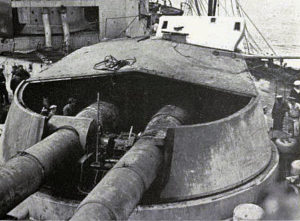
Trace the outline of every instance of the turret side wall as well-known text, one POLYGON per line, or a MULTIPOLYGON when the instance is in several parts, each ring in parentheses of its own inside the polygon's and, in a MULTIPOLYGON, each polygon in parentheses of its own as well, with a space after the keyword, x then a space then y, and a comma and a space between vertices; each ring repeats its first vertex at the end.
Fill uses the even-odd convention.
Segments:
POLYGON ((17 97, 21 90, 17 90, 18 93, 13 96, 15 96, 10 107, 6 121, 3 133, 0 138, 0 165, 21 151, 23 151, 40 141, 42 138, 43 130, 44 132, 45 117, 34 112, 28 110, 23 107, 20 103, 17 97))
POLYGON ((174 140, 173 149, 168 151, 169 155, 166 159, 170 159, 168 171, 165 173, 169 175, 163 180, 168 180, 160 195, 160 199, 165 202, 169 202, 209 195, 236 187, 248 181, 258 175, 267 167, 270 162, 271 156, 271 146, 267 131, 267 127, 264 118, 262 108, 259 102, 259 98, 255 97, 245 108, 226 118, 216 121, 197 125, 185 126, 174 129, 174 140))
POLYGON ((245 203, 260 203, 264 192, 265 194, 275 182, 277 177, 279 157, 277 149, 274 144, 271 145, 272 153, 271 161, 265 171, 264 171, 254 179, 243 185, 237 188, 235 188, 229 191, 207 197, 178 202, 161 204, 155 204, 144 206, 138 206, 132 213, 129 220, 224 220, 232 217, 234 208, 240 204, 245 203))

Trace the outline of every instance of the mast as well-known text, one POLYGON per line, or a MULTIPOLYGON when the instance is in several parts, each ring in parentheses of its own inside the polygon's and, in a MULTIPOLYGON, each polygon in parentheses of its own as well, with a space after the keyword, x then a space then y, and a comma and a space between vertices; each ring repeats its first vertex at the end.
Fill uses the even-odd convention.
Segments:
POLYGON ((215 16, 216 8, 216 6, 217 0, 209 0, 208 3, 208 16, 215 16))
POLYGON ((213 9, 212 11, 213 5, 213 1, 215 0, 209 0, 208 3, 208 16, 212 16, 212 15, 213 9))
POLYGON ((214 0, 213 9, 213 16, 217 15, 216 14, 217 2, 219 0, 214 0))

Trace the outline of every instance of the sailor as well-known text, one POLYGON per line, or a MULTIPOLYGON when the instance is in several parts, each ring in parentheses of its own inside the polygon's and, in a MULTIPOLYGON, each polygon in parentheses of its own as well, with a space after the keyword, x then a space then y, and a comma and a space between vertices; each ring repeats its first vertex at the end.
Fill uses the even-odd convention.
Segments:
POLYGON ((14 92, 17 86, 17 82, 20 80, 18 78, 20 77, 16 76, 17 71, 18 67, 19 66, 14 65, 13 64, 11 73, 12 77, 10 83, 10 87, 14 94, 14 92))
POLYGON ((288 107, 289 107, 288 113, 289 121, 289 130, 293 136, 298 136, 299 134, 299 124, 300 108, 300 104, 298 103, 296 103, 296 98, 292 97, 289 97, 288 107))
POLYGON ((283 122, 285 114, 288 110, 288 106, 287 105, 285 101, 284 103, 283 96, 279 95, 277 95, 275 101, 272 111, 273 125, 273 130, 280 130, 280 132, 283 128, 283 122))
POLYGON ((290 97, 294 97, 296 99, 295 102, 300 104, 300 80, 295 80, 293 84, 294 86, 290 93, 290 97))
POLYGON ((20 66, 13 66, 12 77, 10 86, 13 92, 13 94, 15 90, 20 83, 24 80, 25 80, 30 77, 30 75, 23 67, 23 65, 18 65, 20 66))
POLYGON ((48 116, 49 118, 56 114, 57 110, 57 105, 51 105, 50 107, 50 111, 48 116))
POLYGON ((159 24, 159 18, 156 18, 154 23, 152 27, 152 34, 155 34, 157 32, 159 24))
POLYGON ((68 103, 64 106, 63 111, 63 115, 66 116, 74 116, 76 113, 76 108, 77 100, 74 98, 72 97, 68 99, 68 103))
POLYGON ((0 102, 1 104, 5 105, 9 104, 8 93, 6 87, 6 79, 3 72, 5 70, 2 68, 0 68, 0 102), (4 99, 5 103, 3 104, 3 97, 4 95, 4 99))
POLYGON ((19 64, 18 69, 17 71, 22 79, 23 80, 28 79, 30 76, 29 72, 24 69, 23 66, 24 65, 20 65, 19 64))
POLYGON ((44 116, 48 116, 50 111, 50 106, 49 99, 47 97, 43 97, 43 106, 40 114, 44 116))
POLYGON ((264 118, 267 125, 268 125, 268 120, 267 113, 268 115, 268 110, 267 106, 264 106, 263 109, 264 118))

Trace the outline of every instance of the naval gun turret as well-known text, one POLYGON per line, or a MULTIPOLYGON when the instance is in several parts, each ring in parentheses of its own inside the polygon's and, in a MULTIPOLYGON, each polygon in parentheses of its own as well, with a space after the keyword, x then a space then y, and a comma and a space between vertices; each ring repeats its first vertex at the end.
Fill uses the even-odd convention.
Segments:
POLYGON ((163 153, 164 139, 166 138, 167 128, 172 127, 176 127, 188 121, 189 117, 188 113, 184 110, 176 106, 168 105, 159 110, 154 116, 148 124, 142 136, 124 156, 119 161, 101 181, 80 204, 77 211, 71 220, 80 220, 84 219, 93 220, 116 220, 127 219, 132 211, 140 201, 146 190, 147 190, 158 175, 160 167, 163 161, 163 153))
MULTIPOLYGON (((81 149, 80 138, 85 132, 88 141, 90 142, 91 136, 96 136, 96 127, 95 122, 99 116, 101 120, 100 128, 115 127, 117 120, 117 110, 115 106, 105 102, 100 102, 89 106, 77 114, 76 118, 83 120, 79 125, 74 126, 68 125, 63 119, 64 125, 57 127, 53 133, 38 143, 9 160, 0 170, 1 177, 0 182, 0 194, 2 197, 0 215, 4 215, 19 203, 33 193, 37 191, 54 170, 65 164, 61 163, 68 158, 72 158, 74 162, 84 150, 81 149), (94 107, 101 105, 101 110, 94 107), (81 127, 80 133, 76 128, 81 127)), ((123 197, 121 204, 129 208, 125 210, 128 213, 122 216, 120 214, 111 216, 109 211, 105 211, 106 205, 99 204, 98 210, 102 211, 103 215, 98 217, 99 214, 95 214, 98 218, 105 219, 111 219, 127 217, 141 199, 143 194, 149 187, 157 175, 159 167, 163 160, 162 152, 158 147, 163 145, 167 128, 180 125, 188 119, 186 112, 178 107, 168 105, 161 109, 152 119, 148 124, 142 137, 120 160, 111 170, 111 171, 94 190, 81 204, 84 205, 77 215, 79 220, 89 212, 88 202, 94 201, 93 198, 104 197, 104 201, 113 200, 105 198, 108 196, 117 197, 110 194, 102 194, 101 190, 107 192, 108 188, 112 188, 112 192, 117 188, 119 197, 123 197), (120 186, 114 187, 109 185, 104 181, 114 179, 110 182, 120 186), (119 195, 121 193, 127 193, 124 195, 119 195), (141 194, 136 195, 137 191, 141 194), (133 197, 128 198, 129 194, 133 197), (141 187, 141 189, 135 189, 141 187)), ((121 207, 117 204, 114 208, 121 207)), ((51 121, 50 125, 54 123, 56 121, 51 121)))
POLYGON ((12 195, 4 191, 3 205, 9 205, 4 213, 31 194, 24 202, 8 214, 17 217, 19 207, 26 208, 28 215, 37 219, 110 219, 148 220, 153 219, 224 219, 230 217, 235 206, 242 203, 258 203, 262 192, 275 182, 278 160, 278 152, 269 140, 259 97, 243 59, 235 57, 233 53, 163 40, 143 40, 129 39, 105 42, 78 50, 39 74, 34 74, 20 85, 16 91, 1 140, 1 160, 4 165, 3 171, 13 162, 19 165, 23 161, 27 170, 28 176, 22 175, 23 179, 10 181, 11 187, 4 186, 2 190, 15 189, 26 186, 25 191, 12 195), (48 120, 40 114, 42 98, 47 95, 60 111, 70 96, 77 96, 79 110, 87 108, 75 117, 53 116, 48 120), (124 66, 115 69, 98 68, 109 54, 124 66), (95 122, 98 107, 95 103, 95 96, 99 92, 100 107, 107 107, 99 119, 105 120, 101 131, 95 122), (32 170, 36 176, 31 175, 31 165, 35 165, 32 170), (99 145, 98 151, 95 147, 97 141, 99 145), (34 152, 36 147, 42 150, 34 152), (48 164, 40 164, 37 160, 48 164))
MULTIPOLYGON (((41 141, 26 150, 21 152, 8 161, 0 170, 1 177, 0 182, 1 190, 1 206, 0 215, 3 216, 12 209, 19 203, 38 190, 40 187, 55 169, 59 168, 59 166, 64 166, 64 162, 69 158, 75 160, 79 158, 84 150, 82 147, 81 142, 92 142, 92 136, 95 136, 97 126, 95 121, 96 119, 94 103, 77 114, 76 118, 78 118, 75 124, 69 123, 67 119, 60 118, 56 119, 52 119, 48 122, 49 126, 54 132, 41 141)), ((116 120, 116 108, 111 104, 101 102, 101 111, 99 110, 101 118, 102 118, 101 127, 106 127, 105 124, 114 125, 116 120)), ((68 163, 73 162, 69 160, 68 163)))

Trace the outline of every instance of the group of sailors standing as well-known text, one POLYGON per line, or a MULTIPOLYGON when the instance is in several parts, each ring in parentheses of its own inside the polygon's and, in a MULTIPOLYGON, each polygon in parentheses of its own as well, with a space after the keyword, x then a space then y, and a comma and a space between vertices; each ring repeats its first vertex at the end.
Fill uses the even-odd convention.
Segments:
MULTIPOLYGON (((40 114, 49 118, 57 114, 57 105, 53 104, 51 106, 48 97, 44 97, 43 100, 43 105, 40 114)), ((77 101, 75 98, 71 97, 68 100, 67 104, 64 106, 62 111, 64 116, 73 116, 76 114, 77 108, 77 101)))
POLYGON ((286 102, 282 95, 277 95, 275 101, 272 111, 273 125, 273 130, 278 130, 282 131, 285 129, 284 126, 284 122, 287 122, 287 132, 291 134, 293 135, 291 136, 300 136, 299 131, 300 109, 300 80, 295 80, 297 81, 294 81, 293 89, 292 89, 288 98, 286 102), (287 121, 284 120, 287 119, 287 121))
MULTIPOLYGON (((11 73, 12 75, 10 83, 10 87, 13 93, 14 93, 18 85, 24 80, 28 79, 30 76, 29 72, 28 71, 24 69, 23 65, 13 65, 12 67, 12 71, 11 73)), ((0 104, 3 105, 7 105, 11 102, 9 102, 9 97, 8 92, 6 86, 6 79, 4 75, 4 67, 3 65, 0 69, 0 104)))

